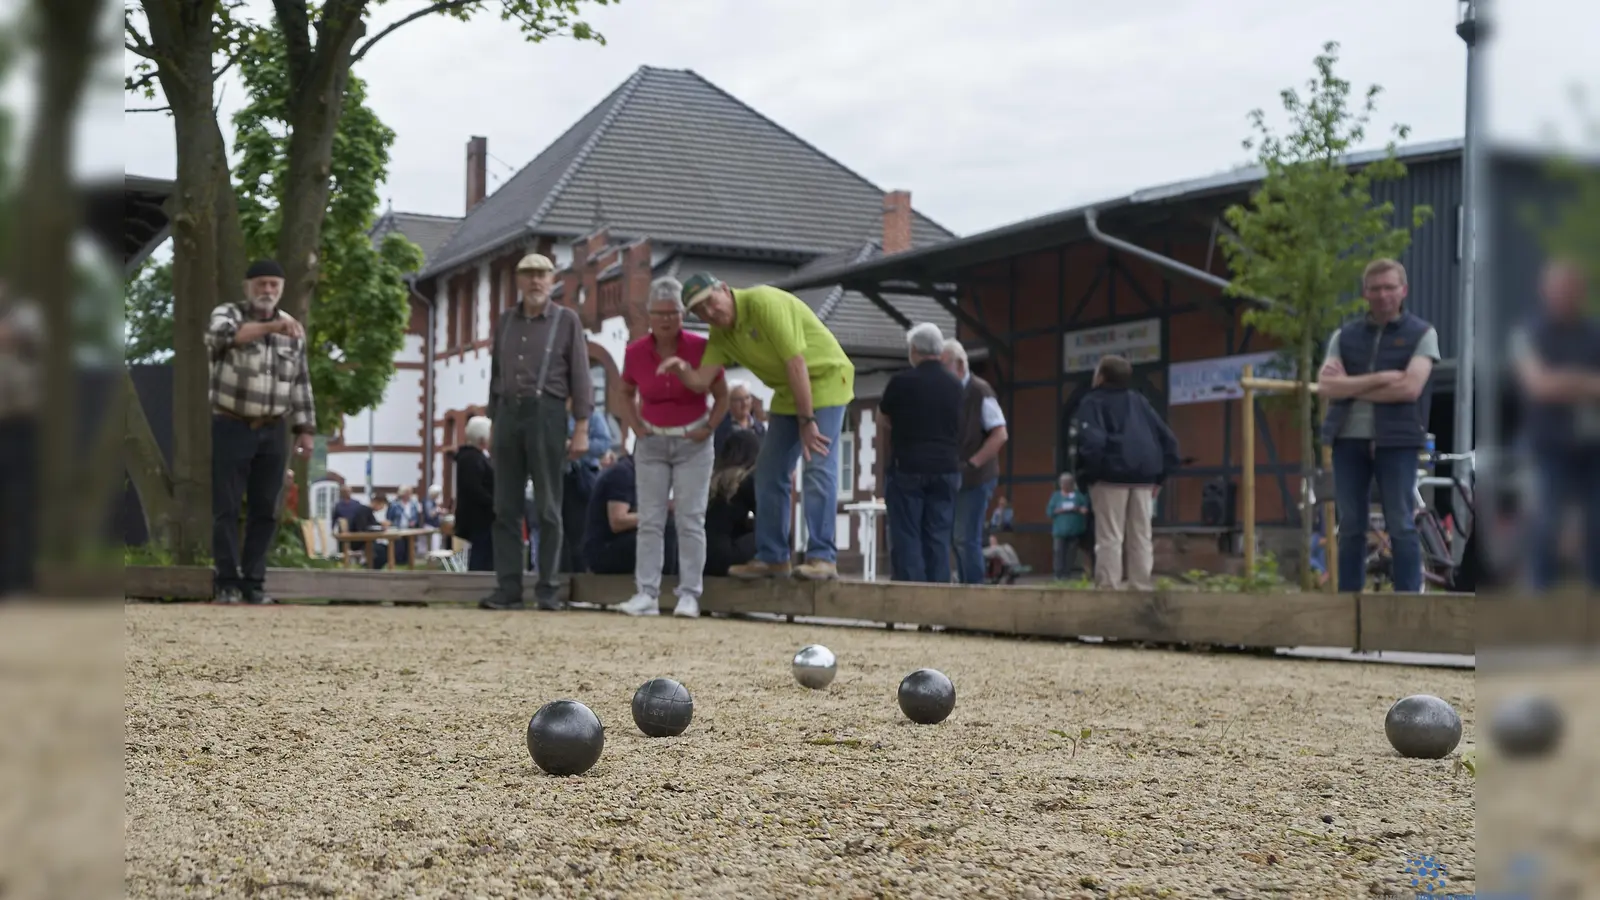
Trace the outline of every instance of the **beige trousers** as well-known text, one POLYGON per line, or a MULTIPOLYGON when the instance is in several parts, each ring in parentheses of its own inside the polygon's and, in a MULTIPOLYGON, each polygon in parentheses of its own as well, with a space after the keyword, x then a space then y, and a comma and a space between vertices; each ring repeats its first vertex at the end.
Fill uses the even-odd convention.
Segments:
POLYGON ((1090 487, 1090 497, 1095 523, 1095 584, 1101 590, 1121 590, 1127 588, 1144 591, 1154 590, 1152 577, 1153 561, 1152 519, 1155 488, 1148 486, 1132 486, 1097 483, 1090 487))

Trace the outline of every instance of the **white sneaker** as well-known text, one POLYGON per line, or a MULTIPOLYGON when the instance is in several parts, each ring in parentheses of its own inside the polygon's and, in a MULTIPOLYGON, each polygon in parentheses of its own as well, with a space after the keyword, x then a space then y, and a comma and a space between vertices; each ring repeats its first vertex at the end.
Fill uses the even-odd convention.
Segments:
POLYGON ((618 611, 631 616, 654 616, 659 614, 659 600, 639 593, 632 598, 616 607, 618 611))
POLYGON ((673 612, 673 616, 691 618, 699 617, 700 611, 698 601, 694 596, 680 596, 673 612))

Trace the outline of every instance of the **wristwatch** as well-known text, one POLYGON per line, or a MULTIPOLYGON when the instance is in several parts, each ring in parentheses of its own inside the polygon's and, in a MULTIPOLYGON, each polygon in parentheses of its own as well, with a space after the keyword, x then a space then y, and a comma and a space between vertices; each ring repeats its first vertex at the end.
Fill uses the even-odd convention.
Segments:
POLYGON ((817 420, 815 416, 799 416, 798 418, 800 425, 815 423, 817 420))

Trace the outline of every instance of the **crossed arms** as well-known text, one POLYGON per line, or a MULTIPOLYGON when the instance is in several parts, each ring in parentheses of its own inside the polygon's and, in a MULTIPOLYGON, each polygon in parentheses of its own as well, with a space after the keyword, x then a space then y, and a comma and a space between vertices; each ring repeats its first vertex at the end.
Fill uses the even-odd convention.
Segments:
POLYGON ((1420 396, 1432 372, 1433 362, 1428 356, 1417 355, 1412 358, 1405 370, 1385 370, 1362 375, 1348 375, 1338 358, 1329 359, 1323 366, 1318 375, 1318 393, 1331 400, 1356 399, 1377 403, 1404 403, 1416 401, 1420 396))

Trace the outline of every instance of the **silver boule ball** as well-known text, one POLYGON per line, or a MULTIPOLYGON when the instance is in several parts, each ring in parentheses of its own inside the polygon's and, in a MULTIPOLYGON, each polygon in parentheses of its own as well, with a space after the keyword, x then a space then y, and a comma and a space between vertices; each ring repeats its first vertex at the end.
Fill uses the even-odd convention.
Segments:
POLYGON ((1385 719, 1385 732, 1392 746, 1404 757, 1423 759, 1442 759, 1456 748, 1462 735, 1462 723, 1459 715, 1449 703, 1435 696, 1418 694, 1402 698, 1391 707, 1385 719))
POLYGON ((1559 742, 1564 729, 1563 717, 1559 708, 1547 697, 1533 694, 1521 694, 1506 698, 1495 709, 1490 721, 1490 735, 1496 746, 1505 756, 1513 758, 1530 758, 1543 756, 1551 752, 1559 742))
POLYGON ((802 648, 793 658, 792 667, 795 678, 802 686, 819 691, 829 686, 836 676, 836 657, 826 646, 813 644, 802 648))

